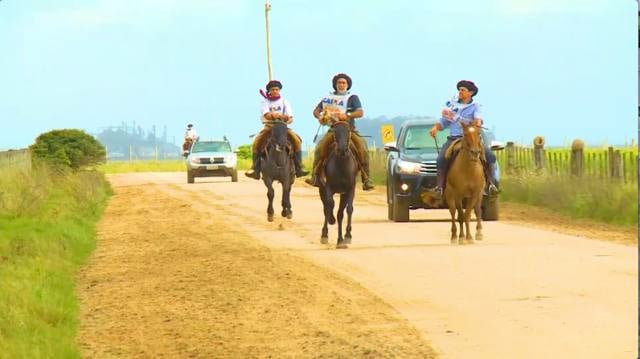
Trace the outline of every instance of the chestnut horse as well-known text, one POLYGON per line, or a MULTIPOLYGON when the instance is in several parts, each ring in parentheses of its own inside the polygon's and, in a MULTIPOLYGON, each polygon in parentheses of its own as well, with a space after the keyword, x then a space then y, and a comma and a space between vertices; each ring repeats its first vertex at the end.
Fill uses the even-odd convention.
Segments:
POLYGON ((457 209, 460 228, 458 244, 464 244, 465 239, 467 244, 473 244, 473 238, 470 232, 470 220, 472 208, 474 210, 477 221, 476 230, 476 240, 482 240, 482 232, 481 205, 485 180, 482 161, 484 155, 480 132, 480 128, 473 125, 467 125, 461 122, 463 133, 461 148, 449 168, 446 179, 445 197, 451 216, 451 243, 455 245, 457 230, 455 216, 457 209), (466 237, 463 224, 466 228, 466 237))

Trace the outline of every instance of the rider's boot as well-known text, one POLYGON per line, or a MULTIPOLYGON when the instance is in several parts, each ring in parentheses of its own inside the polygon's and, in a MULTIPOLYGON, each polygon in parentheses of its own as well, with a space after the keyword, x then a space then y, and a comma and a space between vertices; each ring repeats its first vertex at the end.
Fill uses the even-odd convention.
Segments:
POLYGON ((486 163, 484 166, 485 171, 485 175, 487 179, 486 189, 485 187, 484 193, 490 195, 497 195, 500 191, 496 185, 497 183, 495 179, 496 167, 496 163, 492 164, 486 163))
POLYGON ((443 195, 443 193, 445 182, 445 173, 444 169, 438 169, 436 184, 436 186, 433 190, 433 194, 437 199, 441 199, 443 195))
POLYGON ((303 152, 299 151, 295 153, 294 161, 295 169, 295 176, 297 177, 301 177, 305 176, 309 174, 309 171, 307 171, 303 168, 302 159, 302 153, 303 152))
POLYGON ((306 183, 315 187, 319 187, 320 185, 318 176, 316 175, 317 171, 318 164, 320 159, 320 156, 319 151, 316 151, 314 155, 314 161, 313 161, 311 177, 305 179, 305 183, 306 183))
POLYGON ((252 153, 252 168, 246 172, 245 173, 246 177, 252 178, 258 180, 260 179, 260 155, 256 153, 252 153))
POLYGON ((363 170, 361 174, 362 184, 363 182, 363 187, 362 187, 364 191, 368 191, 372 190, 376 187, 375 186, 370 176, 370 168, 369 163, 368 154, 367 154, 363 162, 363 170))

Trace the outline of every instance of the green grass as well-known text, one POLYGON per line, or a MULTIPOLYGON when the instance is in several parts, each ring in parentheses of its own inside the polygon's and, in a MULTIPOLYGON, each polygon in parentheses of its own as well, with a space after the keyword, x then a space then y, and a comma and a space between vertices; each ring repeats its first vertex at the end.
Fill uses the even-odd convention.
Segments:
POLYGON ((26 166, 6 166, 0 174, 0 292, 0 357, 15 358, 72 358, 80 356, 75 342, 78 320, 78 306, 75 296, 75 275, 80 265, 84 262, 95 246, 95 226, 104 208, 111 189, 100 172, 82 172, 61 177, 44 168, 31 170, 26 166))
POLYGON ((637 225, 638 213, 638 191, 636 183, 625 183, 621 181, 612 181, 586 177, 579 179, 568 176, 553 176, 529 174, 515 176, 503 176, 501 186, 502 190, 501 199, 507 201, 511 201, 543 207, 564 213, 577 218, 587 218, 607 223, 628 226, 637 225))
MULTIPOLYGON (((98 171, 109 174, 139 172, 182 172, 186 171, 186 166, 184 160, 167 160, 155 161, 151 160, 147 161, 139 160, 134 161, 112 161, 98 167, 98 171)), ((237 168, 239 170, 248 170, 251 166, 251 159, 238 159, 237 168)))

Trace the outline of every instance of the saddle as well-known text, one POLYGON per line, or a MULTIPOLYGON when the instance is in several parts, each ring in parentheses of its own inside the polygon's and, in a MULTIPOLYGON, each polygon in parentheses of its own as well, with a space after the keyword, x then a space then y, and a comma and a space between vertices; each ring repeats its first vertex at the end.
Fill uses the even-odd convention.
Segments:
MULTIPOLYGON (((324 172, 325 165, 330 153, 337 148, 337 144, 334 138, 326 147, 321 153, 321 157, 318 163, 316 168, 314 169, 316 174, 322 181, 326 182, 326 176, 324 172)), ((349 144, 349 148, 353 155, 359 170, 364 171, 363 165, 360 157, 358 149, 354 143, 350 139, 349 144)), ((359 135, 356 132, 355 135, 359 135)))
MULTIPOLYGON (((462 138, 456 138, 447 149, 445 153, 444 157, 447 163, 447 168, 453 161, 461 149, 463 145, 462 138)), ((484 151, 484 147, 481 147, 481 153, 480 158, 483 165, 486 161, 486 159, 484 151)))

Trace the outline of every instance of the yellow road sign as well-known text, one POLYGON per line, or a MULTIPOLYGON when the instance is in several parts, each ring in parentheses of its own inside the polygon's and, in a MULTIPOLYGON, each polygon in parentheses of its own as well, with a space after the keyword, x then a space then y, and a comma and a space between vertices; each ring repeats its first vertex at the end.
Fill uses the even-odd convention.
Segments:
POLYGON ((395 141, 394 130, 393 125, 391 124, 385 124, 387 125, 382 125, 380 129, 381 131, 381 135, 382 143, 383 145, 387 143, 395 141))

